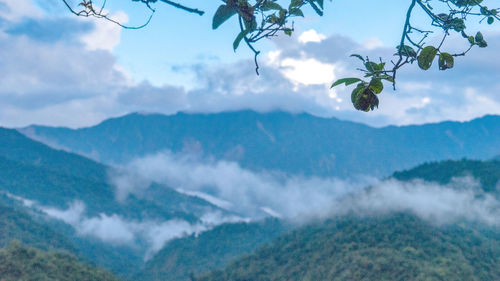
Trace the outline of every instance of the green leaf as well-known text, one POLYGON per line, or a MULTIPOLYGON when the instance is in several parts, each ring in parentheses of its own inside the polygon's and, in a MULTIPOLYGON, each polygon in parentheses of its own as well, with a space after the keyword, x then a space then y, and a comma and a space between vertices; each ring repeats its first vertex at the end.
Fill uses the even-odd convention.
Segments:
POLYGON ((431 46, 426 46, 428 47, 423 48, 419 56, 418 57, 418 64, 420 68, 424 70, 428 70, 432 65, 433 61, 436 56, 438 51, 435 47, 431 46))
POLYGON ((231 17, 237 13, 237 10, 232 7, 230 7, 226 5, 221 5, 217 10, 213 18, 212 27, 213 29, 217 29, 220 25, 226 21, 231 17))
POLYGON ((236 38, 233 43, 233 49, 235 52, 238 47, 240 43, 249 32, 249 30, 244 30, 240 32, 236 38))
POLYGON ((368 112, 368 111, 372 110, 379 105, 379 100, 372 90, 363 82, 358 84, 356 88, 352 91, 351 100, 355 108, 355 109, 364 111, 368 112))
POLYGON ((455 18, 450 22, 451 26, 455 31, 459 32, 463 31, 466 27, 464 20, 459 18, 455 18))
POLYGON ((382 71, 384 69, 385 65, 385 63, 379 63, 379 64, 369 61, 365 63, 365 66, 368 71, 372 73, 382 71))
POLYGON ((315 0, 319 5, 322 10, 323 8, 324 1, 322 0, 315 0))
POLYGON ((245 28, 250 31, 248 32, 255 30, 257 27, 257 23, 255 19, 253 19, 253 20, 249 22, 245 21, 244 22, 245 28))
POLYGON ((374 72, 377 70, 378 65, 379 64, 369 61, 365 63, 365 66, 366 70, 373 73, 374 72))
POLYGON ((484 38, 481 32, 477 32, 476 37, 475 35, 475 40, 479 42, 484 40, 484 38))
POLYGON ((439 57, 439 69, 442 70, 450 69, 454 67, 454 58, 451 54, 447 53, 441 53, 439 57))
POLYGON ((285 28, 284 31, 285 34, 289 36, 293 35, 292 34, 292 29, 288 28, 285 28))
POLYGON ((380 78, 390 82, 393 83, 394 83, 394 79, 393 76, 387 75, 381 75, 380 78))
POLYGON ((491 17, 488 17, 487 23, 491 25, 492 24, 494 23, 494 18, 490 16, 491 17))
POLYGON ((301 9, 297 8, 292 8, 289 10, 289 14, 292 15, 304 17, 304 15, 301 9))
POLYGON ((299 7, 301 4, 302 6, 303 0, 292 0, 289 6, 289 10, 293 9, 291 8, 299 7))
POLYGON ((314 0, 308 0, 308 1, 310 5, 315 11, 318 15, 323 16, 323 11, 312 1, 314 0))
POLYGON ((417 54, 414 49, 410 46, 406 45, 401 46, 397 46, 398 53, 394 55, 399 55, 400 52, 402 56, 411 57, 409 58, 414 58, 418 55, 417 54))
POLYGON ((277 10, 281 10, 283 9, 278 3, 270 1, 265 1, 263 5, 262 4, 261 9, 262 11, 277 10))
POLYGON ((331 87, 332 88, 341 84, 345 84, 345 86, 349 86, 350 85, 358 82, 362 82, 362 80, 358 78, 342 78, 344 79, 340 79, 334 82, 331 87))
POLYGON ((378 94, 382 92, 384 87, 382 82, 381 79, 373 78, 370 83, 370 89, 376 94, 378 94))
POLYGON ((487 42, 483 40, 484 41, 477 42, 478 47, 483 48, 487 47, 488 46, 487 42))
POLYGON ((471 45, 474 45, 475 43, 475 41, 474 36, 470 36, 469 35, 468 40, 471 45))
POLYGON ((481 7, 480 10, 481 14, 486 16, 489 15, 489 11, 487 7, 481 7))
POLYGON ((365 60, 361 55, 357 54, 351 54, 350 57, 355 57, 359 59, 364 62, 365 62, 365 60))
POLYGON ((483 36, 481 32, 477 32, 476 36, 475 37, 476 44, 481 48, 484 48, 488 46, 487 42, 485 41, 483 36))

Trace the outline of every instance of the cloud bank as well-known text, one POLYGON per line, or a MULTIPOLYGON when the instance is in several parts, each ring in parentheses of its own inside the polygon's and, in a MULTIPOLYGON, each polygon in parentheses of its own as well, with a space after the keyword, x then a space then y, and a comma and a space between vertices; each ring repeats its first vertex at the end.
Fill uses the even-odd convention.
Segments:
POLYGON ((242 168, 236 162, 201 159, 185 154, 175 154, 168 152, 164 152, 132 161, 127 167, 129 174, 134 174, 132 181, 126 182, 128 177, 111 180, 122 184, 116 185, 118 194, 125 197, 127 193, 148 192, 139 185, 134 185, 136 178, 142 178, 161 183, 181 190, 185 193, 195 195, 204 194, 216 198, 219 202, 219 206, 246 216, 257 218, 270 213, 288 218, 301 217, 320 214, 331 205, 335 198, 339 198, 364 187, 376 180, 371 178, 363 179, 356 183, 332 178, 325 179, 317 177, 307 178, 300 176, 289 176, 267 172, 255 172, 242 168))
POLYGON ((337 202, 330 211, 333 215, 343 215, 349 213, 364 215, 370 215, 385 214, 397 212, 408 212, 432 223, 439 224, 455 223, 461 221, 473 221, 496 227, 500 226, 500 202, 497 194, 487 194, 482 191, 478 182, 469 177, 453 179, 451 183, 444 186, 419 180, 408 182, 401 182, 393 179, 381 182, 370 188, 354 194, 348 199, 337 202))
POLYGON ((144 253, 144 260, 150 259, 157 252, 162 249, 165 244, 172 239, 181 238, 192 234, 197 235, 202 232, 209 230, 218 225, 225 223, 250 222, 250 219, 245 219, 235 215, 228 215, 218 211, 207 212, 199 217, 199 221, 195 223, 191 223, 181 219, 159 220, 146 219, 141 221, 135 220, 129 220, 124 218, 118 214, 112 214, 100 213, 99 215, 91 217, 87 215, 85 202, 76 200, 71 203, 67 209, 61 209, 49 206, 40 205, 38 202, 9 193, 4 193, 7 197, 17 201, 25 207, 38 211, 53 219, 60 220, 73 227, 78 236, 94 238, 113 245, 118 245, 131 247, 137 249, 144 253))
POLYGON ((150 220, 140 221, 133 221, 127 220, 116 214, 109 215, 102 213, 94 217, 86 217, 85 212, 86 207, 84 203, 80 201, 76 201, 71 204, 69 208, 64 210, 43 206, 37 208, 50 217, 61 220, 73 227, 78 235, 83 236, 93 237, 114 245, 124 245, 134 247, 141 245, 146 244, 145 259, 151 258, 153 254, 160 250, 168 241, 193 234, 197 234, 210 229, 217 225, 224 223, 231 223, 243 221, 238 216, 226 216, 218 212, 207 213, 200 217, 200 222, 192 224, 186 221, 179 219, 175 219, 163 221, 154 221, 150 220))
MULTIPOLYGON (((410 212, 426 220, 437 223, 449 223, 461 220, 477 221, 489 225, 500 225, 500 204, 497 194, 488 194, 483 192, 478 182, 471 178, 459 178, 446 185, 441 185, 420 180, 405 182, 389 179, 381 181, 369 178, 361 179, 357 182, 330 178, 292 176, 267 172, 256 172, 242 168, 235 162, 196 158, 185 154, 174 154, 167 151, 132 161, 126 168, 143 178, 182 189, 186 194, 204 194, 224 202, 222 207, 248 217, 258 218, 264 216, 273 216, 303 222, 312 219, 321 219, 351 213, 362 215, 381 214, 396 212, 410 212)), ((125 190, 132 193, 134 188, 125 190)))
MULTIPOLYGON (((121 30, 107 23, 80 20, 81 18, 56 16, 40 9, 29 0, 18 1, 0 0, 0 45, 4 51, 0 56, 1 85, 0 96, 0 126, 25 126, 31 123, 76 127, 93 125, 109 117, 121 115, 134 111, 173 114, 181 111, 206 113, 232 110, 251 109, 261 112, 280 110, 292 112, 305 112, 324 117, 332 116, 375 125, 425 123, 446 120, 467 120, 486 114, 500 114, 498 69, 499 59, 495 52, 500 46, 500 32, 485 34, 490 47, 480 50, 474 49, 467 57, 458 59, 454 69, 439 73, 436 69, 426 72, 421 71, 413 64, 399 74, 397 93, 387 89, 381 97, 381 108, 369 114, 354 111, 350 101, 350 88, 329 89, 330 84, 339 77, 357 76, 358 61, 348 57, 352 53, 360 53, 377 57, 390 57, 394 50, 381 45, 378 39, 373 38, 361 44, 339 35, 325 35, 311 29, 290 38, 280 37, 273 41, 274 49, 261 57, 261 76, 255 76, 252 58, 228 63, 213 62, 170 67, 193 78, 189 86, 182 87, 170 85, 156 86, 147 81, 135 81, 119 63, 112 50, 121 43, 121 30)), ((115 16, 126 21, 126 15, 120 13, 115 16)), ((463 43, 452 40, 450 44, 455 47, 463 43)))

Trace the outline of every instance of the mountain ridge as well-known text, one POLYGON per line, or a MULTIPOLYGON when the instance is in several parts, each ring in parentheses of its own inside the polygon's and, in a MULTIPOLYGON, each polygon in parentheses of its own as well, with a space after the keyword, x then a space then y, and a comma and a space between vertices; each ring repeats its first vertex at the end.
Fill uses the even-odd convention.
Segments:
POLYGON ((500 142, 500 116, 491 115, 465 122, 449 121, 422 125, 374 127, 349 121, 344 121, 334 118, 321 118, 306 114, 289 114, 285 112, 275 112, 263 114, 251 111, 238 111, 216 114, 193 114, 179 113, 175 115, 147 114, 136 113, 103 121, 96 126, 79 129, 68 129, 34 126, 18 130, 32 138, 57 146, 65 147, 71 151, 92 157, 107 164, 124 164, 138 158, 164 151, 176 153, 192 153, 221 160, 235 161, 245 168, 258 171, 267 170, 277 170, 285 173, 334 177, 349 177, 363 175, 380 177, 389 175, 395 171, 409 168, 428 161, 463 158, 488 159, 500 153, 500 148, 493 145, 500 142))

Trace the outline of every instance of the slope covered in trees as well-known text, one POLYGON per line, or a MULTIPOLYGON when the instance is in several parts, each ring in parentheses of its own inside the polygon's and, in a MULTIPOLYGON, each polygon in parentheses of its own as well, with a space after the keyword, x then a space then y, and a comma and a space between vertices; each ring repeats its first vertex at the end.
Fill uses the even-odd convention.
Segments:
POLYGON ((400 213, 381 217, 347 217, 331 220, 321 224, 306 226, 281 237, 273 243, 258 250, 253 254, 239 259, 223 270, 213 272, 197 279, 198 281, 221 280, 241 281, 250 280, 396 280, 498 280, 500 276, 500 232, 474 229, 464 225, 437 226, 423 221, 413 216, 400 213))
POLYGON ((72 281, 76 280, 83 281, 118 281, 119 279, 109 273, 91 266, 86 265, 80 262, 74 257, 70 255, 56 252, 46 252, 33 248, 22 245, 15 241, 5 248, 0 249, 0 280, 7 281, 17 281, 21 280, 26 281, 52 280, 65 281, 72 281))
POLYGON ((409 170, 394 173, 393 177, 399 180, 406 181, 414 179, 422 179, 428 181, 436 182, 442 184, 447 184, 454 178, 468 176, 472 177, 478 180, 485 191, 490 192, 495 191, 500 181, 500 160, 484 161, 469 160, 463 159, 462 160, 456 161, 449 160, 447 161, 427 163, 409 170))
MULTIPOLYGON (((334 217, 325 222, 307 225, 281 237, 248 256, 241 257, 222 270, 217 270, 198 277, 197 281, 220 280, 242 281, 247 280, 498 280, 500 276, 500 229, 497 224, 484 224, 471 220, 439 223, 430 219, 424 220, 413 214, 398 211, 392 213, 384 212, 376 214, 359 216, 353 213, 344 216, 334 217)), ((476 178, 484 191, 494 196, 498 196, 497 186, 500 181, 500 161, 479 161, 462 159, 458 161, 446 161, 424 164, 412 169, 394 174, 394 178, 404 181, 419 179, 446 184, 456 177, 469 176, 476 178)), ((467 206, 457 206, 457 208, 467 208, 467 206)), ((460 188, 460 184, 453 187, 460 188)))
POLYGON ((65 250, 74 254, 77 251, 76 247, 72 244, 68 238, 60 234, 44 224, 41 224, 32 219, 28 214, 0 203, 0 247, 3 247, 11 243, 11 241, 16 240, 20 241, 25 244, 38 248, 45 249, 54 249, 65 250))
POLYGON ((192 276, 223 267, 233 260, 243 255, 249 254, 254 250, 266 243, 271 241, 287 231, 291 226, 279 221, 275 219, 268 219, 261 222, 247 223, 223 224, 209 231, 204 232, 198 235, 193 235, 171 241, 151 260, 147 262, 143 270, 134 279, 148 281, 183 281, 187 280, 192 276))
POLYGON ((0 128, 0 156, 7 159, 26 164, 43 167, 51 171, 69 175, 90 180, 101 180, 107 176, 105 166, 87 158, 60 150, 51 148, 41 143, 34 141, 11 129, 0 128))
POLYGON ((185 221, 189 223, 198 223, 202 215, 211 211, 225 214, 224 210, 200 198, 181 194, 166 186, 146 183, 149 192, 145 195, 132 195, 121 201, 116 200, 116 187, 109 183, 108 167, 81 156, 55 149, 34 141, 13 130, 0 128, 0 204, 5 204, 5 208, 1 207, 0 222, 0 244, 8 244, 13 237, 23 242, 43 249, 56 248, 70 248, 70 252, 120 273, 129 274, 135 273, 143 263, 144 254, 147 249, 146 241, 134 241, 130 244, 115 244, 102 240, 107 233, 94 224, 98 237, 91 232, 82 235, 77 228, 82 227, 84 223, 98 223, 105 216, 118 225, 117 232, 123 231, 123 224, 131 223, 136 228, 142 227, 141 223, 164 222, 172 219, 185 221), (68 210, 67 215, 72 215, 73 221, 64 222, 47 216, 44 210, 55 209, 60 213, 68 210), (80 212, 68 209, 75 201, 82 202, 85 208, 80 212), (23 206, 25 198, 32 201, 30 206, 23 206), (15 208, 22 209, 28 213, 18 212, 15 208), (36 214, 33 218, 28 214, 36 214))
POLYGON ((145 211, 149 216, 166 219, 171 218, 181 218, 191 221, 195 221, 196 217, 193 213, 198 213, 205 208, 215 210, 220 209, 201 199, 180 194, 170 188, 153 184, 148 198, 140 198, 136 196, 130 196, 126 202, 116 202, 116 187, 109 184, 109 168, 103 165, 84 157, 63 151, 54 149, 25 137, 14 130, 0 128, 0 171, 0 189, 28 199, 35 200, 44 205, 66 208, 72 201, 79 200, 85 203, 89 212, 94 215, 103 212, 108 214, 117 213, 130 218, 139 218, 145 211))

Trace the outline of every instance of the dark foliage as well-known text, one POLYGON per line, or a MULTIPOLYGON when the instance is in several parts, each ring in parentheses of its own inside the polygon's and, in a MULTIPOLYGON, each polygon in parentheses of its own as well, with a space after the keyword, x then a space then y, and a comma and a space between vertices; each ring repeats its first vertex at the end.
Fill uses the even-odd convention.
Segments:
POLYGON ((33 248, 22 245, 18 242, 14 242, 4 249, 0 249, 0 280, 5 281, 39 281, 44 280, 73 281, 118 281, 119 279, 108 273, 103 270, 86 265, 80 262, 73 256, 67 254, 55 252, 46 252, 33 248))
POLYGON ((197 236, 193 235, 183 238, 174 240, 170 242, 150 261, 146 265, 143 271, 137 275, 137 280, 152 280, 185 281, 192 275, 197 275, 215 269, 224 267, 230 262, 240 256, 250 253, 260 246, 276 238, 289 229, 290 226, 275 219, 269 219, 264 221, 255 223, 247 223, 225 224, 217 227, 212 230, 201 233, 197 236))
POLYGON ((263 247, 251 255, 241 258, 223 270, 213 272, 197 279, 198 281, 223 280, 239 281, 248 280, 358 280, 500 280, 500 237, 497 231, 475 230, 463 225, 437 226, 424 222, 413 216, 402 214, 397 214, 386 217, 371 217, 367 218, 347 217, 336 219, 323 224, 304 227, 280 238, 271 245, 263 247))

